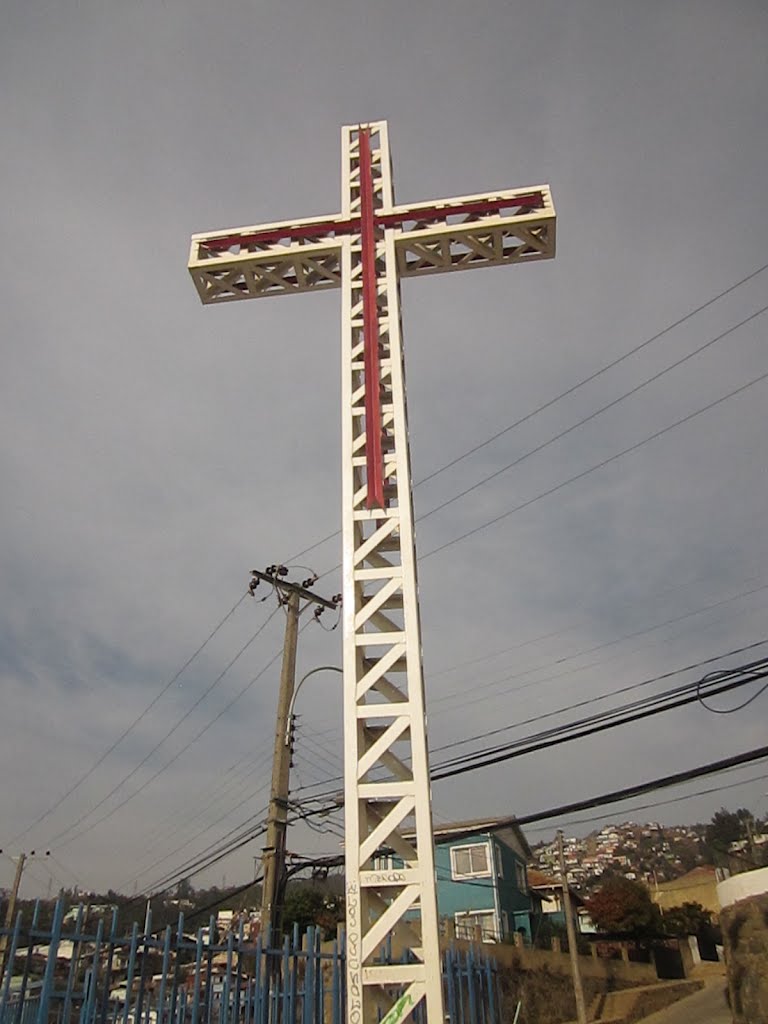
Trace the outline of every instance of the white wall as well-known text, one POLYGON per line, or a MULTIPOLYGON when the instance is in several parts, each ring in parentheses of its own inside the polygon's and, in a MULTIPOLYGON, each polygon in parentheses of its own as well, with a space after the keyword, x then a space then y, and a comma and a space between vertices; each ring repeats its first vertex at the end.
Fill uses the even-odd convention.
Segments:
POLYGON ((768 867, 732 876, 717 885, 717 895, 722 909, 751 896, 756 896, 768 892, 768 867))

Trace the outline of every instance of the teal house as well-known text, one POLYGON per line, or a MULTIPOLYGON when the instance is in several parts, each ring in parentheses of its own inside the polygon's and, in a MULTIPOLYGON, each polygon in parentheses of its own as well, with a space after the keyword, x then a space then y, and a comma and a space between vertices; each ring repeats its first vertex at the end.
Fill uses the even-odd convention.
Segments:
POLYGON ((507 819, 481 819, 434 826, 438 910, 441 920, 453 922, 457 938, 476 938, 479 928, 483 941, 500 941, 510 938, 516 932, 524 932, 529 942, 534 930, 533 923, 540 911, 540 900, 528 887, 527 866, 531 859, 531 851, 519 826, 507 819))

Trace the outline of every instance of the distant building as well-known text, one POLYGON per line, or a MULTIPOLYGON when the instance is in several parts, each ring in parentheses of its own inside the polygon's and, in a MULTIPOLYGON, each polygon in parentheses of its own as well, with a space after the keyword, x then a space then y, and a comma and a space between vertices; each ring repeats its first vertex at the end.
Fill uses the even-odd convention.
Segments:
POLYGON ((687 902, 700 904, 703 908, 712 912, 716 919, 719 914, 720 906, 717 896, 716 887, 718 880, 715 867, 706 865, 695 868, 679 878, 651 886, 650 890, 652 899, 662 911, 681 906, 687 902))
MULTIPOLYGON (((434 828, 436 883, 439 918, 452 922, 457 938, 475 939, 479 933, 482 941, 501 941, 521 931, 530 942, 539 910, 539 898, 528 889, 527 864, 533 855, 520 827, 508 819, 484 819, 445 823, 434 828)), ((403 866, 397 857, 377 858, 377 869, 396 869, 403 866)))
MULTIPOLYGON (((528 868, 528 880, 531 893, 540 898, 540 911, 544 919, 561 926, 565 927, 565 915, 563 897, 563 885, 560 879, 548 875, 534 868, 528 868)), ((580 910, 584 905, 584 900, 569 884, 568 889, 570 894, 571 904, 576 914, 578 922, 578 930, 581 930, 581 921, 580 910)))
POLYGON ((438 909, 440 916, 453 921, 457 937, 474 938, 479 928, 484 941, 499 941, 522 931, 530 941, 534 930, 533 923, 539 900, 530 890, 527 875, 527 865, 533 855, 519 826, 506 819, 481 819, 442 825, 434 829, 438 909))

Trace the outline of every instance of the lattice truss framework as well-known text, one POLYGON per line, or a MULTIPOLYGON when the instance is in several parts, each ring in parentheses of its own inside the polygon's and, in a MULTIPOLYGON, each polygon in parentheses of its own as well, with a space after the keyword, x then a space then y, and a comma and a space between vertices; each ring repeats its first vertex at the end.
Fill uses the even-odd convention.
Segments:
POLYGON ((552 258, 555 251, 555 214, 547 185, 395 207, 386 121, 342 128, 342 209, 340 215, 249 227, 193 236, 189 268, 203 303, 342 287, 342 370, 345 821, 347 908, 347 994, 349 1024, 399 1024, 424 1000, 428 1024, 444 1024, 418 601, 399 291, 401 277, 552 258), (381 953, 392 939, 397 950, 410 950, 407 963, 383 965, 381 953), (381 869, 381 851, 387 851, 396 867, 381 869))

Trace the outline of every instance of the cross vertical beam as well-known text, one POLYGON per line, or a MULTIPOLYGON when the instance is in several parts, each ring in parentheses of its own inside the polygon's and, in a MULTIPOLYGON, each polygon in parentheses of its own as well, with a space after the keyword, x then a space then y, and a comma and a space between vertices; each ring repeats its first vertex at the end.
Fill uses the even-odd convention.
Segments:
POLYGON ((363 294, 365 388, 366 456, 368 494, 366 503, 368 508, 384 507, 381 423, 379 329, 378 321, 376 268, 373 178, 369 129, 365 128, 359 131, 359 160, 363 294))
POLYGON ((386 124, 378 123, 343 129, 343 164, 346 186, 341 213, 351 220, 360 219, 360 233, 351 235, 342 252, 343 311, 342 358, 344 700, 348 998, 348 1019, 368 1022, 399 1007, 407 1013, 425 998, 428 1022, 443 1022, 443 1008, 416 575, 398 279, 393 227, 373 231, 373 210, 382 217, 393 207, 386 124), (383 967, 377 964, 388 940, 411 950, 411 962, 383 967), (395 849, 397 870, 377 871, 377 850, 395 849), (392 986, 408 999, 392 1001, 392 986))

